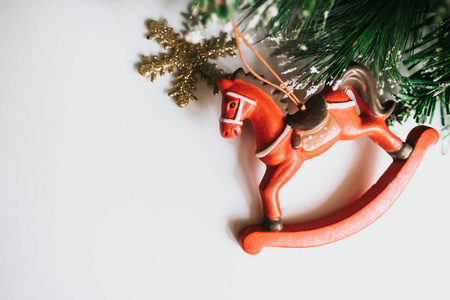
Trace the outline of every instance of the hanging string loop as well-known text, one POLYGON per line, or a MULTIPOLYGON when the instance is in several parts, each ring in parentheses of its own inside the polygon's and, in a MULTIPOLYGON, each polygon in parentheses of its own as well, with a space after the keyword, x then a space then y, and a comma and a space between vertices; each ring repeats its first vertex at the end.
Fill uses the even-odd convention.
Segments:
POLYGON ((236 43, 237 48, 241 59, 244 65, 255 77, 264 82, 270 85, 284 93, 292 102, 303 110, 305 109, 305 107, 279 76, 276 73, 261 56, 256 50, 238 29, 235 23, 232 22, 236 43), (244 57, 242 51, 239 38, 241 38, 244 42, 251 50, 257 57, 275 77, 281 84, 284 88, 284 89, 261 77, 249 66, 244 57))

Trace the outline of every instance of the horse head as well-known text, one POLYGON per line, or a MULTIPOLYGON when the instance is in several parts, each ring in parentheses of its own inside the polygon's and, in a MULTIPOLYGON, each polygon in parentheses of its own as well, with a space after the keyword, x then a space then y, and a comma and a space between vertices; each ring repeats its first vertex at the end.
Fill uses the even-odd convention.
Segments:
POLYGON ((226 138, 232 138, 234 135, 239 136, 242 131, 241 127, 245 119, 249 118, 256 107, 256 103, 257 102, 242 94, 244 94, 239 87, 244 84, 249 85, 238 79, 235 80, 231 80, 224 78, 218 80, 217 84, 222 94, 221 118, 219 118, 221 135, 226 138))

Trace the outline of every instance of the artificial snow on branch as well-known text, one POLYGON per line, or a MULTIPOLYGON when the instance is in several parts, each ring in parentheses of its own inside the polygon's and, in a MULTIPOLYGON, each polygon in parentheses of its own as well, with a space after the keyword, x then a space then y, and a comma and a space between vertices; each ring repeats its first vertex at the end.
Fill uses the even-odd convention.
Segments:
POLYGON ((189 7, 194 13, 197 22, 207 26, 208 21, 219 18, 240 21, 241 27, 248 33, 254 33, 258 30, 264 40, 271 42, 270 47, 275 48, 274 54, 280 58, 279 64, 286 68, 285 73, 292 74, 291 86, 295 88, 304 88, 308 83, 316 86, 321 83, 333 84, 353 61, 362 64, 371 70, 377 80, 380 94, 387 98, 391 97, 397 99, 398 105, 389 121, 402 122, 412 116, 418 123, 431 122, 436 107, 440 107, 442 125, 448 124, 443 113, 449 113, 450 95, 450 15, 450 3, 445 0, 296 0, 191 0, 189 7))

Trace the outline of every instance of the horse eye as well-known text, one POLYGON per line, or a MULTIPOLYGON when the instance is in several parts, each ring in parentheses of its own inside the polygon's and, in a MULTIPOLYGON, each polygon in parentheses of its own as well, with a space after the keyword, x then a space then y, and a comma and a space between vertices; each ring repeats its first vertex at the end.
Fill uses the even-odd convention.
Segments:
POLYGON ((230 108, 234 108, 236 104, 237 103, 233 102, 230 104, 230 108))

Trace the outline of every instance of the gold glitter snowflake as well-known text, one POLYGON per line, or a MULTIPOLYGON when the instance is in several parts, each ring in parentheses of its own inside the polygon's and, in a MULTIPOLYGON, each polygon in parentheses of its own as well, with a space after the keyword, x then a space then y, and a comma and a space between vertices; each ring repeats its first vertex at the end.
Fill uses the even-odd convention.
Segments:
POLYGON ((212 38, 201 43, 192 43, 180 38, 180 34, 174 32, 173 28, 167 26, 167 20, 160 22, 153 20, 148 23, 149 32, 148 39, 153 39, 169 51, 158 56, 143 56, 143 63, 139 68, 139 73, 144 76, 149 77, 152 82, 156 79, 157 75, 163 76, 165 72, 174 73, 173 89, 168 95, 175 99, 176 104, 180 107, 184 107, 188 104, 190 100, 196 101, 197 99, 192 93, 195 89, 196 80, 194 76, 195 73, 201 73, 201 80, 207 80, 207 84, 213 88, 214 95, 219 91, 216 83, 217 79, 224 76, 224 72, 214 64, 208 63, 208 59, 216 59, 220 56, 224 57, 228 55, 235 57, 236 55, 234 51, 236 47, 234 39, 228 40, 225 33, 222 33, 219 38, 212 38))

